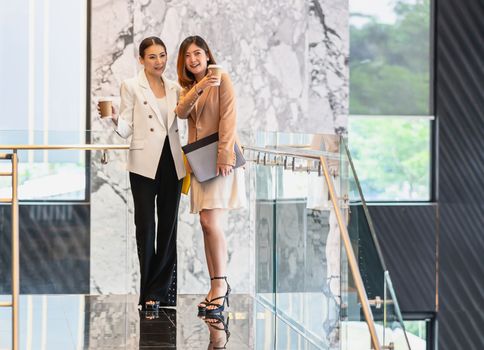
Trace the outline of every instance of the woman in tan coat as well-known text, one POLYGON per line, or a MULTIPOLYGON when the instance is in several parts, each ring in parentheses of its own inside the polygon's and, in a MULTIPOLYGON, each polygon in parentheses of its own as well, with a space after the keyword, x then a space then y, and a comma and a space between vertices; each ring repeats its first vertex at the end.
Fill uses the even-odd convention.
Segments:
POLYGON ((185 39, 180 46, 177 64, 178 79, 182 89, 179 102, 175 111, 179 118, 188 119, 188 144, 214 133, 219 132, 218 152, 216 170, 218 176, 202 183, 192 176, 191 193, 191 213, 199 213, 202 230, 204 234, 205 253, 211 281, 210 288, 205 300, 198 305, 200 311, 209 314, 217 313, 224 310, 226 300, 228 307, 230 289, 226 275, 227 251, 226 242, 221 223, 223 212, 227 209, 239 208, 245 205, 245 186, 243 168, 234 169, 235 159, 234 146, 237 140, 235 95, 232 83, 227 73, 223 72, 220 79, 208 72, 207 66, 216 62, 206 42, 200 36, 190 36, 185 39))

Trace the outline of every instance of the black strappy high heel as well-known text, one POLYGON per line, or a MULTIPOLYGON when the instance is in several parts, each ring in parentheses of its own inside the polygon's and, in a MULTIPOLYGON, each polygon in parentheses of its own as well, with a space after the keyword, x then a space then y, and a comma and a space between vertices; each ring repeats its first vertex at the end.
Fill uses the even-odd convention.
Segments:
POLYGON ((229 316, 227 316, 227 321, 225 322, 224 316, 221 314, 217 314, 213 315, 207 315, 205 318, 205 322, 211 327, 219 331, 224 331, 226 335, 226 340, 223 346, 224 347, 220 347, 214 346, 211 348, 215 350, 220 349, 226 349, 226 345, 227 345, 230 335, 231 334, 229 330, 229 316), (215 320, 215 322, 208 322, 208 320, 215 320))
MULTIPOLYGON (((199 315, 203 315, 205 313, 205 309, 208 303, 210 302, 206 296, 204 300, 205 301, 203 301, 198 304, 204 304, 204 306, 198 306, 198 313, 199 315)), ((214 278, 210 278, 211 282, 213 279, 214 278)))
POLYGON ((209 303, 207 305, 206 303, 205 313, 208 314, 220 313, 220 312, 224 311, 225 307, 225 302, 227 302, 227 307, 230 307, 229 302, 229 295, 231 291, 231 287, 227 281, 227 277, 225 276, 222 276, 218 277, 213 277, 212 280, 219 279, 224 279, 227 285, 227 290, 225 295, 221 296, 211 299, 209 303), (222 299, 223 299, 223 303, 221 305, 219 304, 213 303, 214 301, 222 299), (209 306, 216 306, 215 308, 211 309, 210 310, 209 306))
POLYGON ((208 305, 210 301, 206 298, 205 297, 204 301, 200 302, 199 304, 204 304, 204 306, 200 306, 200 305, 198 306, 198 310, 199 314, 201 314, 205 313, 206 306, 208 305))

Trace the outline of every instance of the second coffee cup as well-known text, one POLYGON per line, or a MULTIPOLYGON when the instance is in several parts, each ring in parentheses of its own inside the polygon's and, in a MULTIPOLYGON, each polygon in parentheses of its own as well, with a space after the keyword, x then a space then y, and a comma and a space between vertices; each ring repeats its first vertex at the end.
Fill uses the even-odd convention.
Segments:
POLYGON ((217 77, 219 81, 218 85, 220 85, 221 78, 222 72, 222 67, 219 65, 212 64, 207 67, 208 69, 212 74, 212 75, 217 77))

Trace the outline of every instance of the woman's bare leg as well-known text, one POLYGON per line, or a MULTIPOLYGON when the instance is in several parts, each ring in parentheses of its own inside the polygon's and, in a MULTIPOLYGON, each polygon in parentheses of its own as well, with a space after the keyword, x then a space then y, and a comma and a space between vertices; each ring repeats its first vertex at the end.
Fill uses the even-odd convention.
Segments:
MULTIPOLYGON (((204 235, 205 250, 208 257, 207 260, 207 264, 213 265, 209 269, 212 278, 215 277, 226 276, 227 252, 226 242, 221 223, 224 213, 222 209, 211 209, 209 210, 204 210, 200 212, 200 221, 204 235)), ((209 300, 226 294, 227 290, 227 284, 225 280, 221 279, 211 280, 211 288, 208 297, 209 300)), ((220 299, 214 302, 218 304, 223 304, 223 299, 220 299)), ((209 309, 216 307, 208 307, 209 309)))
MULTIPOLYGON (((207 265, 210 279, 211 278, 213 277, 213 266, 211 257, 209 253, 207 238, 207 236, 204 232, 203 236, 204 240, 204 248, 207 265)), ((206 300, 205 300, 197 305, 200 307, 206 307, 205 302, 211 298, 210 294, 210 290, 206 296, 206 300)))

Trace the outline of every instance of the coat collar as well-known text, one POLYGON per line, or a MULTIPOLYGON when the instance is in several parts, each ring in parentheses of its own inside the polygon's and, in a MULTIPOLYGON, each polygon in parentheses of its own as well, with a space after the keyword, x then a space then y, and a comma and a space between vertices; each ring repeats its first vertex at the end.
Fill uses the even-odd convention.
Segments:
MULTIPOLYGON (((143 93, 146 100, 149 105, 156 115, 159 121, 163 127, 165 127, 164 122, 159 109, 158 105, 157 100, 150 87, 144 69, 139 72, 138 77, 139 84, 142 88, 143 93)), ((165 91, 167 100, 168 112, 168 119, 167 133, 170 128, 175 118, 174 107, 175 109, 177 98, 177 87, 176 83, 168 79, 162 74, 162 79, 165 86, 165 91)))

